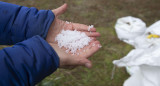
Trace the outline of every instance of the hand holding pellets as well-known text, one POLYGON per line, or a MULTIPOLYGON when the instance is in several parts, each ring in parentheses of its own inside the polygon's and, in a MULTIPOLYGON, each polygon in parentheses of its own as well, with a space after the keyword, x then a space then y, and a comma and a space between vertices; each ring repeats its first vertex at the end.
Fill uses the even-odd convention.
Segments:
MULTIPOLYGON (((55 41, 59 42, 58 43, 58 45, 61 49, 62 47, 66 48, 66 53, 70 53, 74 55, 75 54, 79 55, 80 54, 82 53, 77 53, 76 51, 80 50, 86 46, 90 44, 89 43, 92 41, 90 40, 94 40, 92 38, 87 36, 84 32, 77 31, 76 29, 72 31, 73 30, 64 30, 64 29, 60 32, 62 33, 60 33, 56 36, 55 41)), ((88 27, 88 31, 90 31, 93 27, 93 25, 92 25, 88 27)), ((101 45, 96 45, 99 47, 101 47, 101 45)), ((95 46, 95 44, 92 44, 92 46, 95 46)), ((66 22, 68 24, 72 24, 67 22, 66 22)), ((85 53, 85 50, 84 51, 85 53)))
POLYGON ((47 35, 46 40, 53 48, 55 50, 59 57, 59 67, 61 68, 65 68, 69 69, 72 68, 79 66, 84 66, 88 68, 92 67, 92 63, 89 59, 89 57, 90 57, 100 49, 100 42, 95 38, 100 36, 100 33, 95 30, 97 29, 92 26, 88 26, 83 24, 67 22, 60 19, 57 17, 59 16, 65 12, 67 8, 67 4, 65 4, 60 7, 56 9, 52 10, 52 11, 55 15, 55 19, 53 23, 51 25, 47 35))

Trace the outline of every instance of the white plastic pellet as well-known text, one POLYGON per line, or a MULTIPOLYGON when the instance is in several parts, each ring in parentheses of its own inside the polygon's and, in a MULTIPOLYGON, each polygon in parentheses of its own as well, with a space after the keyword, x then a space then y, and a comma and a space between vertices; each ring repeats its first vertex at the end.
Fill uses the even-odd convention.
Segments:
POLYGON ((74 31, 68 30, 62 30, 61 33, 56 36, 55 41, 59 42, 58 43, 58 45, 61 49, 62 47, 66 48, 66 53, 69 53, 70 51, 70 53, 79 55, 79 53, 76 53, 76 51, 81 49, 88 45, 89 45, 89 43, 91 40, 91 38, 87 36, 84 32, 82 32, 75 30, 74 31))

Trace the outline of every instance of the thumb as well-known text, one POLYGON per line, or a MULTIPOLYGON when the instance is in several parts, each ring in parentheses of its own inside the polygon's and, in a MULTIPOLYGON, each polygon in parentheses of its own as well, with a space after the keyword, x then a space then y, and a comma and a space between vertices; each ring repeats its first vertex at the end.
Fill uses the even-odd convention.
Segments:
POLYGON ((51 11, 56 15, 54 16, 58 16, 64 13, 67 9, 67 4, 66 3, 64 4, 58 8, 57 8, 51 11))

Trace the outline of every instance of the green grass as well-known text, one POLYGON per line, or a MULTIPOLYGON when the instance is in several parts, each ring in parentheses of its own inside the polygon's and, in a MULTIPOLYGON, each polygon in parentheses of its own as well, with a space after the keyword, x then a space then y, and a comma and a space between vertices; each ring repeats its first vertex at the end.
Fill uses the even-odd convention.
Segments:
MULTIPOLYGON (((112 74, 112 70, 114 66, 112 63, 113 60, 122 58, 124 56, 132 49, 132 47, 118 40, 116 34, 114 30, 114 25, 117 19, 124 16, 129 16, 127 15, 138 17, 145 21, 148 25, 149 25, 160 19, 160 10, 159 12, 160 6, 159 7, 160 0, 1 0, 8 2, 17 4, 29 7, 35 7, 39 9, 51 9, 55 8, 59 6, 65 2, 68 3, 68 11, 63 15, 60 18, 64 20, 82 23, 90 25, 93 24, 97 27, 97 31, 101 33, 102 36, 98 38, 103 46, 100 51, 90 58, 92 60, 93 64, 93 68, 89 69, 87 69, 83 67, 79 67, 75 69, 71 70, 59 69, 54 73, 46 78, 41 82, 36 86, 122 86, 123 82, 127 79, 129 75, 126 72, 124 68, 116 68, 114 77, 115 78, 111 79, 112 74)), ((2 48, 7 47, 5 46, 0 46, 2 48)))

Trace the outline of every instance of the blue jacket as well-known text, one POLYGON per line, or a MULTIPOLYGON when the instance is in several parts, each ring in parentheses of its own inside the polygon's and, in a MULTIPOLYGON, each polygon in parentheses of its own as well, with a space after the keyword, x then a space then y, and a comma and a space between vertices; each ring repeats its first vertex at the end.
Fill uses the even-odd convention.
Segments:
POLYGON ((49 10, 39 10, 39 11, 35 8, 31 7, 31 8, 16 5, 3 2, 0 2, 0 44, 3 45, 15 45, 12 47, 5 48, 1 50, 0 51, 0 86, 33 86, 52 73, 59 67, 59 58, 58 56, 51 46, 44 40, 47 34, 48 30, 54 19, 54 14, 49 10))

